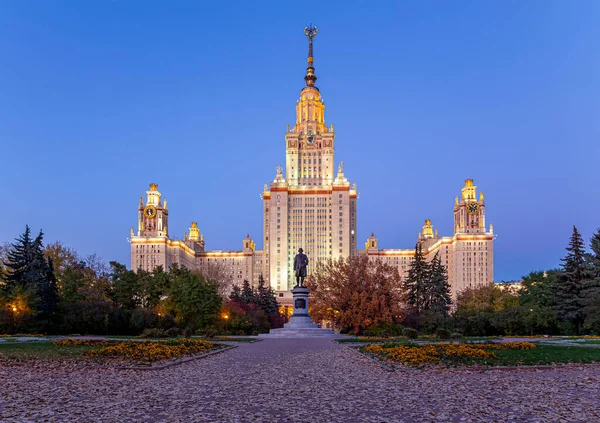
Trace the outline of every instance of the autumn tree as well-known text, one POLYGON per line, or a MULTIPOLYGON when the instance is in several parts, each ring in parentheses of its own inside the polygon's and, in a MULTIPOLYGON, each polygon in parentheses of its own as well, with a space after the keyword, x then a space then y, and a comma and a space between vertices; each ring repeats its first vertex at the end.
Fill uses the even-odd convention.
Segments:
POLYGON ((390 323, 401 318, 403 313, 402 304, 404 297, 404 292, 397 269, 378 260, 370 260, 365 256, 355 256, 335 261, 319 262, 315 272, 307 278, 306 285, 311 291, 311 316, 318 321, 329 321, 344 332, 353 329, 358 334, 362 329, 382 323, 390 323))

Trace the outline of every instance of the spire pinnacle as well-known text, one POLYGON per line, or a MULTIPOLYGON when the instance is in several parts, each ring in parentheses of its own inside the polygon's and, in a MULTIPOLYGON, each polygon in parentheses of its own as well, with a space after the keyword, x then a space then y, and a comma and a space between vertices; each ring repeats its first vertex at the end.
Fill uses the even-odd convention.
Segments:
POLYGON ((307 73, 304 79, 308 87, 314 87, 317 79, 314 73, 314 69, 313 65, 314 61, 313 56, 313 38, 317 35, 318 31, 317 27, 311 24, 305 28, 304 33, 309 40, 308 62, 307 73))

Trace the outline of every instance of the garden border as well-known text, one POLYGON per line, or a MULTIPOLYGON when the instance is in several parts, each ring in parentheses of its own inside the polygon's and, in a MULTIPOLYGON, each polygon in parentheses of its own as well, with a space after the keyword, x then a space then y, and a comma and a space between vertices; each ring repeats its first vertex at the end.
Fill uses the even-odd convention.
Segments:
POLYGON ((238 345, 230 345, 214 351, 210 351, 206 353, 199 355, 180 359, 169 362, 161 365, 144 367, 142 366, 112 366, 108 365, 81 366, 77 366, 78 368, 87 369, 105 369, 128 370, 160 370, 177 365, 183 364, 192 361, 218 354, 238 347, 238 345))
POLYGON ((596 363, 559 363, 543 365, 504 366, 462 366, 442 368, 437 369, 433 368, 424 369, 420 368, 412 368, 403 364, 399 363, 398 368, 393 366, 388 365, 372 357, 366 353, 359 351, 357 347, 347 346, 345 347, 349 349, 373 362, 385 370, 390 372, 399 371, 405 371, 442 370, 460 371, 463 370, 484 372, 485 371, 493 371, 497 370, 501 371, 524 370, 554 370, 579 367, 600 367, 600 362, 596 363))

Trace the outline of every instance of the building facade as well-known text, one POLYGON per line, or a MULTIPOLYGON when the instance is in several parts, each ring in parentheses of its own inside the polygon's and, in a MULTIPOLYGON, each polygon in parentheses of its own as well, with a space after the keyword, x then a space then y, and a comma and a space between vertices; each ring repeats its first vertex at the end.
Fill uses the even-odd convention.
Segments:
POLYGON ((312 44, 317 29, 312 27, 305 30, 309 42, 308 63, 304 85, 296 104, 296 120, 293 126, 289 125, 285 136, 286 166, 284 175, 282 167, 278 165, 274 181, 265 186, 262 194, 263 202, 264 248, 265 278, 276 291, 289 291, 295 283, 292 267, 293 259, 299 248, 303 248, 309 259, 308 272, 313 271, 317 262, 351 256, 356 253, 357 196, 356 183, 352 186, 345 176, 343 162, 335 167, 335 136, 333 124, 328 127, 325 121, 325 105, 319 90, 315 85, 316 79, 312 44))
MULTIPOLYGON (((486 230, 485 215, 485 203, 483 193, 479 192, 479 199, 477 199, 477 188, 473 183, 473 179, 467 179, 460 196, 455 198, 454 213, 454 232, 452 236, 444 236, 440 237, 428 218, 418 235, 416 242, 421 244, 423 253, 426 260, 431 261, 438 253, 442 264, 446 267, 453 299, 463 289, 471 287, 477 287, 494 281, 494 236, 492 224, 486 230)), ((407 278, 410 265, 415 253, 415 249, 378 249, 378 239, 372 233, 366 243, 366 249, 358 254, 366 254, 370 259, 382 261, 398 268, 400 275, 403 280, 407 278)))
MULTIPOLYGON (((138 231, 131 230, 131 269, 151 270, 159 265, 167 269, 174 263, 209 274, 217 272, 233 285, 247 280, 256 285, 261 276, 278 293, 283 304, 291 298, 289 292, 295 283, 292 266, 297 249, 302 248, 309 258, 308 273, 312 272, 319 261, 334 260, 359 254, 397 266, 401 276, 405 279, 415 249, 378 249, 378 240, 373 234, 368 238, 365 250, 357 251, 357 188, 345 176, 343 162, 335 164, 335 134, 333 124, 327 125, 325 119, 325 105, 319 89, 315 85, 316 79, 313 54, 313 39, 317 31, 315 26, 304 29, 309 41, 308 63, 304 86, 296 103, 295 125, 288 125, 285 135, 285 169, 277 165, 274 181, 264 185, 262 193, 263 209, 263 250, 256 250, 252 239, 248 234, 242 241, 242 249, 235 251, 206 251, 204 238, 194 221, 181 241, 169 238, 167 202, 163 200, 156 184, 151 184, 145 203, 142 197, 138 207, 138 231)), ((422 243, 425 256, 431 260, 437 252, 446 266, 453 295, 463 288, 493 281, 493 229, 486 230, 484 201, 482 192, 477 200, 477 188, 471 179, 465 181, 460 200, 456 197, 454 209, 454 234, 441 238, 427 219, 416 241, 422 243)))
POLYGON ((231 285, 241 284, 244 279, 256 284, 263 271, 262 251, 256 251, 254 242, 248 234, 242 241, 242 249, 233 251, 222 251, 218 250, 206 251, 204 236, 200 231, 196 222, 191 222, 189 232, 185 232, 182 240, 170 239, 168 229, 168 214, 167 201, 163 200, 157 184, 150 184, 150 189, 146 192, 147 196, 146 201, 141 197, 138 207, 138 226, 137 233, 132 227, 129 240, 131 249, 131 268, 135 270, 141 269, 146 271, 150 271, 159 266, 168 269, 174 264, 215 276, 231 285))

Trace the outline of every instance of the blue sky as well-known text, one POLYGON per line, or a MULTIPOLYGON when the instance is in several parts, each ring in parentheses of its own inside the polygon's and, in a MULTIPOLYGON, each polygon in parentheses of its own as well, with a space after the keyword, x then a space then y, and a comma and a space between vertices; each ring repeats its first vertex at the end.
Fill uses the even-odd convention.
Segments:
POLYGON ((336 124, 336 161, 345 161, 345 175, 359 186, 358 233, 361 244, 374 231, 382 248, 411 248, 426 217, 445 235, 451 234, 453 201, 468 177, 485 192, 488 219, 497 233, 495 280, 517 279, 531 270, 558 266, 574 224, 587 240, 599 225, 600 193, 598 172, 600 124, 600 1, 495 1, 329 2, 61 1, 3 1, 1 7, 0 68, 0 195, 3 200, 0 242, 13 240, 29 224, 35 230, 43 229, 48 241, 59 240, 85 254, 93 253, 129 264, 128 229, 136 224, 136 205, 150 182, 156 182, 170 206, 170 236, 181 237, 193 219, 198 222, 209 249, 239 249, 247 232, 262 246, 261 189, 274 178, 276 165, 285 163, 284 128, 295 120, 295 102, 304 83, 307 45, 302 29, 311 21, 320 28, 314 47, 317 82, 326 103, 326 122, 336 124))

